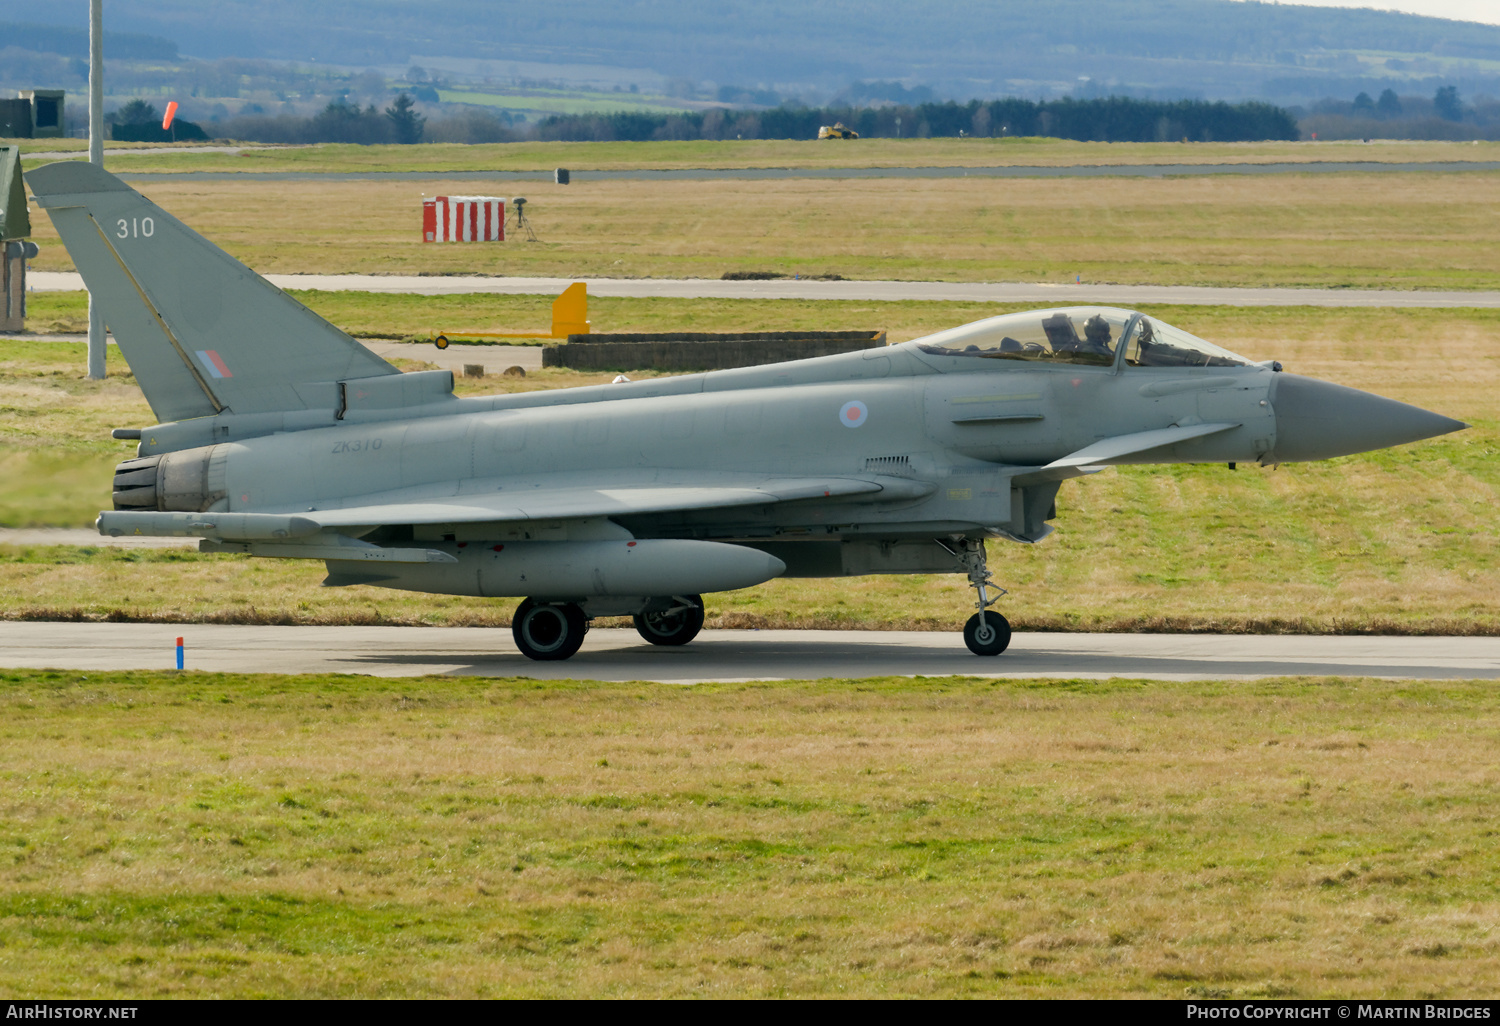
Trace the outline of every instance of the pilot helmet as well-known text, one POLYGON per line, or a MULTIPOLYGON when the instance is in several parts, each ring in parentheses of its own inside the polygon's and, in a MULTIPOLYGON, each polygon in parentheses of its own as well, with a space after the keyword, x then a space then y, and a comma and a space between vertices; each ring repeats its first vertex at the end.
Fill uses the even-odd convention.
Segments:
POLYGON ((1102 314, 1096 314, 1087 319, 1084 326, 1085 337, 1088 342, 1107 346, 1111 340, 1111 326, 1102 314))

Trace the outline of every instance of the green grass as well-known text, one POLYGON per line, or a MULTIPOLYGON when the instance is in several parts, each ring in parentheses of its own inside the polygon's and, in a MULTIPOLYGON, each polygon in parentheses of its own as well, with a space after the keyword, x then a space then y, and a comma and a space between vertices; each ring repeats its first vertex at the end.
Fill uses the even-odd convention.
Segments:
POLYGON ((1500 723, 1491 683, 1292 678, 1237 684, 920 679, 697 686, 478 679, 14 671, 1 673, 0 994, 31 999, 155 997, 833 996, 1483 997, 1497 986, 1495 796, 1500 723))
MULTIPOLYGON (((609 332, 661 331, 672 332, 764 329, 769 330, 805 330, 865 327, 888 331, 890 340, 903 340, 949 326, 1028 307, 1014 304, 925 302, 921 301, 860 301, 620 298, 590 296, 588 313, 597 330, 609 332)), ((413 294, 292 289, 289 294, 346 331, 359 337, 429 339, 438 332, 549 330, 554 296, 474 293, 427 296, 413 294)), ((35 292, 28 297, 28 330, 37 333, 87 331, 87 292, 35 292)))
MULTIPOLYGON (((80 344, 0 341, 0 524, 15 526, 91 523, 98 510, 106 507, 113 466, 132 452, 134 446, 110 439, 111 428, 154 420, 119 351, 111 347, 107 361, 108 378, 101 382, 85 381, 86 347, 80 344)), ((65 319, 72 297, 64 295, 56 307, 65 319)))
POLYGON ((536 112, 542 114, 600 114, 620 112, 663 113, 675 114, 683 112, 683 107, 674 105, 665 97, 639 97, 626 93, 607 93, 555 90, 529 90, 523 93, 504 93, 440 89, 441 99, 445 102, 455 102, 518 111, 536 112))

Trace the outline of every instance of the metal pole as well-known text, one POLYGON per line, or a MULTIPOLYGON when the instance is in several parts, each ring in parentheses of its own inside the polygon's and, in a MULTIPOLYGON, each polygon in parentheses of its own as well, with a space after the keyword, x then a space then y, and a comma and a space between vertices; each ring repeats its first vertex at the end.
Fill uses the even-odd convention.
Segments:
MULTIPOLYGON (((93 164, 103 167, 104 116, 103 108, 102 0, 90 0, 90 18, 89 31, 90 53, 89 90, 89 160, 93 164)), ((89 297, 88 366, 88 379, 101 381, 106 375, 106 335, 102 309, 94 302, 91 292, 89 297)))

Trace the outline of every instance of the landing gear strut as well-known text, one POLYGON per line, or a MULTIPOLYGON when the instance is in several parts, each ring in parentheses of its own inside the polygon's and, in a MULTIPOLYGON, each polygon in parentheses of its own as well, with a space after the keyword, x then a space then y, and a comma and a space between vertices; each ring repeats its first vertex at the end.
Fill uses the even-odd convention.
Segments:
POLYGON ((513 617, 512 628, 514 640, 521 653, 533 660, 548 661, 568 659, 579 650, 588 627, 588 618, 580 606, 573 604, 542 604, 528 598, 521 603, 513 617))
POLYGON ((957 541, 955 547, 947 546, 966 568, 969 582, 977 591, 976 612, 966 623, 963 632, 966 645, 975 655, 994 656, 1004 652, 1011 640, 1011 629, 1006 617, 989 608, 1007 591, 993 584, 993 576, 987 567, 985 546, 982 540, 961 539, 957 541))
POLYGON ((634 615, 633 620, 638 633, 646 640, 654 645, 671 646, 685 645, 696 637, 704 624, 705 616, 701 594, 672 596, 667 608, 634 615))

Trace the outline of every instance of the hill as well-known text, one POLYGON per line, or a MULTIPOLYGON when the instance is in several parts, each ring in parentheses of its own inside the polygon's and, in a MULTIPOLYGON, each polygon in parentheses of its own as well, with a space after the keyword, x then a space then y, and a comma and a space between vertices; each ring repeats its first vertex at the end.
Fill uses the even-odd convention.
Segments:
MULTIPOLYGON (((111 30, 171 38, 185 53, 202 58, 238 57, 392 68, 447 58, 468 59, 473 77, 505 78, 508 65, 573 66, 571 73, 636 81, 643 70, 694 84, 759 84, 790 92, 840 89, 852 81, 879 79, 929 84, 938 97, 1132 94, 1147 97, 1264 98, 1289 102, 1394 85, 1399 93, 1431 92, 1431 81, 1455 81, 1468 94, 1500 87, 1500 27, 1388 12, 1205 0, 1056 0, 1043 6, 1022 0, 965 0, 919 5, 893 0, 870 0, 855 7, 842 0, 727 0, 711 6, 684 0, 641 0, 626 4, 562 0, 543 5, 513 0, 322 0, 314 5, 286 0, 219 0, 208 16, 199 0, 111 0, 108 12, 111 30)), ((0 0, 0 19, 85 25, 84 0, 59 0, 42 10, 16 0, 0 0)))

